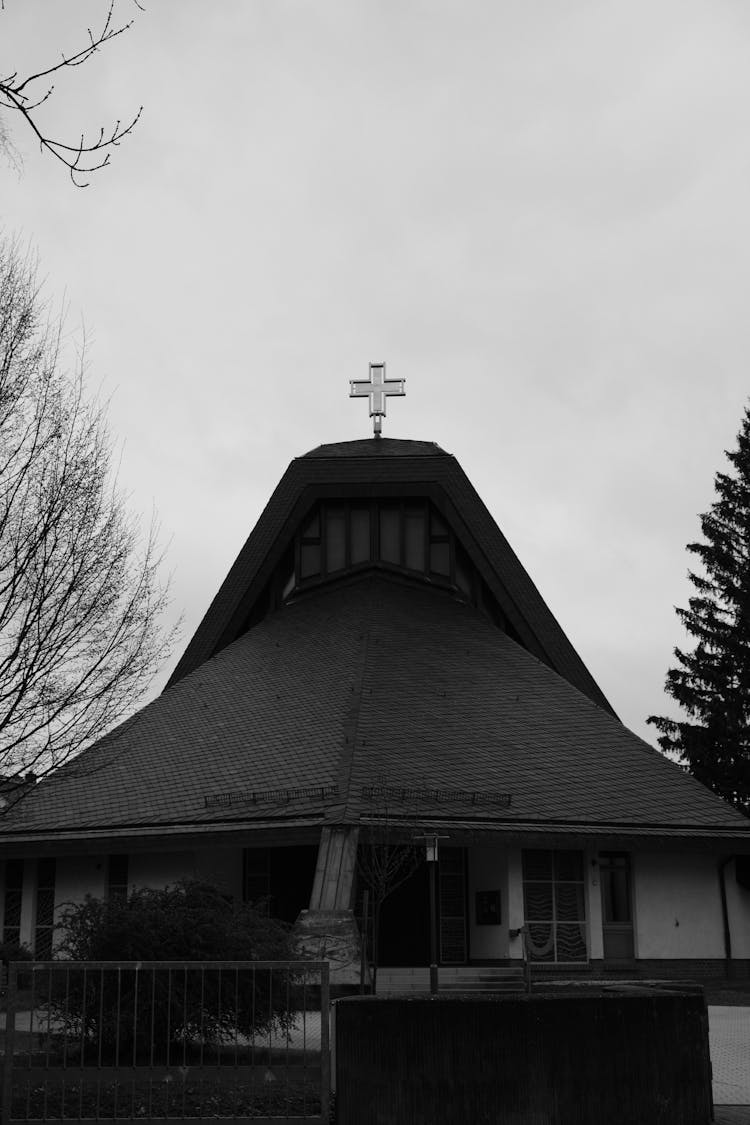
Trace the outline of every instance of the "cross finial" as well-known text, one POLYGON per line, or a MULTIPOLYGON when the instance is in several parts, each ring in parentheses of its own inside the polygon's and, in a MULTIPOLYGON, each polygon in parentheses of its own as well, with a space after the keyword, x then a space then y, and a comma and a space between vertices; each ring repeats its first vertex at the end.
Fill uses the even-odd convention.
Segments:
POLYGON ((369 397, 369 413, 373 421, 374 437, 381 438, 381 420, 386 414, 386 397, 395 395, 400 396, 405 396, 405 379, 385 379, 385 363, 370 364, 370 375, 368 380, 350 380, 350 397, 369 397))

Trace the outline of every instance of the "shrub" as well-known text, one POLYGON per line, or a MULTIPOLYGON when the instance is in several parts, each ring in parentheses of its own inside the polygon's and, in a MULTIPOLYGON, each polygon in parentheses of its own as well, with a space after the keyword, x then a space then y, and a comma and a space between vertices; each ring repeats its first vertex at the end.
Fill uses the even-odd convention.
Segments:
POLYGON ((11 941, 4 941, 0 943, 0 962, 3 968, 7 968, 9 963, 15 961, 31 961, 33 958, 31 951, 24 945, 11 941))
MULTIPOLYGON (((63 962, 49 977, 51 988, 48 998, 56 1023, 69 1040, 74 1039, 87 1059, 135 1059, 153 1050, 153 1057, 167 1062, 183 1058, 188 1047, 224 1044, 290 1025, 295 990, 286 970, 253 970, 234 968, 197 970, 166 968, 153 972, 113 966, 91 969, 63 962)), ((290 928, 250 904, 234 904, 208 883, 184 881, 162 890, 135 889, 126 897, 101 900, 90 897, 63 912, 58 953, 74 962, 171 961, 279 961, 293 958, 290 928)))

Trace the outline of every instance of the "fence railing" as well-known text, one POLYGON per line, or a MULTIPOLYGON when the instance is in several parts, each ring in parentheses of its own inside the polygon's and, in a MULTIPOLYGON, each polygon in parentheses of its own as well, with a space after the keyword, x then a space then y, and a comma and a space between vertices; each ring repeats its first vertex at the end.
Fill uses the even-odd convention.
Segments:
POLYGON ((17 962, 9 965, 5 1016, 2 1115, 3 1124, 36 1122, 129 1121, 192 1121, 217 1117, 239 1122, 328 1122, 329 1093, 329 966, 323 962, 91 962, 17 962))

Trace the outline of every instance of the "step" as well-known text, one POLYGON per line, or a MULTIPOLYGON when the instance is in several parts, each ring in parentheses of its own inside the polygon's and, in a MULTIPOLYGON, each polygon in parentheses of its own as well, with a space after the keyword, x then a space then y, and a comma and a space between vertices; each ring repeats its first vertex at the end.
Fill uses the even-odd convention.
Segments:
MULTIPOLYGON (((483 966, 446 966, 439 969, 438 978, 440 992, 506 992, 522 990, 525 986, 523 968, 483 966)), ((377 976, 377 994, 424 992, 429 991, 429 969, 425 967, 389 967, 379 969, 377 976)))

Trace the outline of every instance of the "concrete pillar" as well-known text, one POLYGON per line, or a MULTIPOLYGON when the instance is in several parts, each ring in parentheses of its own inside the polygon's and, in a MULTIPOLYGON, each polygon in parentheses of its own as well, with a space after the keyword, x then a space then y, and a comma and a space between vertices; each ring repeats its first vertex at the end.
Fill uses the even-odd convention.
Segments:
POLYGON ((361 947, 360 937, 353 910, 354 881, 359 831, 357 827, 323 827, 309 909, 301 912, 295 924, 295 936, 300 949, 317 960, 328 960, 331 969, 330 984, 351 986, 359 984, 361 947))

